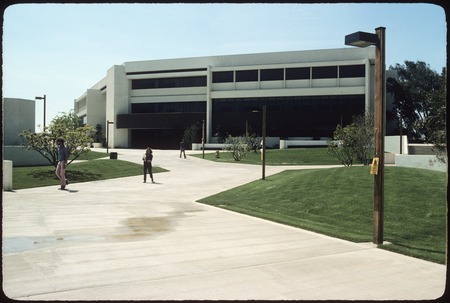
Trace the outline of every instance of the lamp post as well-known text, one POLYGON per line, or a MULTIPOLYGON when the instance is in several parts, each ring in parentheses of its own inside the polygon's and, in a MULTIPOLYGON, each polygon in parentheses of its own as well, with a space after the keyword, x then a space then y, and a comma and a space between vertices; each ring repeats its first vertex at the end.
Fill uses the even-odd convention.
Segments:
POLYGON ((110 124, 114 124, 114 122, 107 120, 107 126, 106 133, 107 131, 106 141, 107 149, 107 153, 109 153, 109 126, 110 124))
MULTIPOLYGON (((263 105, 262 108, 262 180, 265 180, 265 165, 266 157, 265 155, 266 145, 266 105, 263 105)), ((260 110, 253 110, 253 112, 260 112, 260 110)))
POLYGON ((378 158, 378 168, 374 174, 374 211, 373 244, 383 244, 383 231, 384 195, 384 148, 385 126, 385 76, 385 27, 378 27, 375 34, 363 32, 358 32, 345 36, 345 45, 357 46, 358 47, 376 46, 375 57, 375 77, 374 120, 375 150, 375 158, 378 158))
POLYGON ((46 95, 45 95, 42 97, 37 96, 36 95, 35 100, 43 100, 44 105, 43 118, 43 127, 45 132, 46 120, 46 95))
POLYGON ((205 121, 203 118, 202 123, 202 157, 204 160, 205 154, 205 121))

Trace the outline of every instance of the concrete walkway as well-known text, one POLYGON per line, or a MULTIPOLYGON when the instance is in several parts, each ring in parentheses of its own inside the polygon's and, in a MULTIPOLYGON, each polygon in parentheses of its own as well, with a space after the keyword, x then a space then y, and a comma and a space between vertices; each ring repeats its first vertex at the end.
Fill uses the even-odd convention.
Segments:
MULTIPOLYGON (((68 185, 68 191, 59 191, 56 186, 3 192, 3 291, 10 298, 20 300, 327 300, 418 300, 439 298, 445 292, 446 266, 428 262, 375 248, 372 244, 357 244, 196 203, 198 199, 261 178, 261 166, 216 163, 191 157, 180 159, 177 151, 154 150, 154 165, 166 168, 171 172, 155 174, 155 184, 142 182, 144 177, 140 176, 68 185)), ((109 150, 118 152, 119 159, 140 163, 144 150, 109 150)), ((280 172, 287 167, 267 167, 266 176, 280 172)))

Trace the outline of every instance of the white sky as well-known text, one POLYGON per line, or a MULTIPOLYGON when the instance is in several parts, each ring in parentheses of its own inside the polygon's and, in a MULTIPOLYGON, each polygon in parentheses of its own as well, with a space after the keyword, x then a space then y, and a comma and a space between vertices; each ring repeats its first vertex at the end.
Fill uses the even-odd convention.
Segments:
MULTIPOLYGON (((447 28, 445 10, 440 6, 427 4, 248 4, 18 4, 10 6, 4 11, 3 38, 3 97, 31 99, 47 94, 47 126, 55 116, 73 109, 73 101, 105 76, 110 67, 130 61, 267 52, 343 48, 345 35, 358 31, 374 32, 378 26, 386 27, 386 65, 404 64, 405 60, 426 62, 434 70, 440 73, 447 61, 446 46, 447 28)), ((43 101, 36 101, 36 125, 43 125, 43 101)))

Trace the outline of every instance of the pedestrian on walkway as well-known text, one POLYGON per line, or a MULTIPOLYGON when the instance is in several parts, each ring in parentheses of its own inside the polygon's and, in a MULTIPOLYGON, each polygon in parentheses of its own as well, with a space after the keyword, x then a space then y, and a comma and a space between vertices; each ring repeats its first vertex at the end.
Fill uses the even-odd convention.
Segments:
POLYGON ((182 141, 180 143, 180 159, 182 156, 183 153, 185 159, 186 159, 185 148, 185 142, 183 138, 182 141))
POLYGON ((65 176, 65 171, 67 166, 68 158, 68 152, 67 148, 64 143, 64 139, 62 138, 58 138, 56 142, 58 146, 58 161, 57 166, 55 172, 56 176, 59 178, 60 182, 60 190, 65 190, 66 185, 69 183, 65 176))
POLYGON ((146 183, 147 173, 148 172, 150 176, 152 183, 154 183, 152 172, 152 158, 153 160, 152 150, 149 146, 146 150, 145 154, 143 156, 142 161, 143 159, 144 175, 144 183, 146 183))

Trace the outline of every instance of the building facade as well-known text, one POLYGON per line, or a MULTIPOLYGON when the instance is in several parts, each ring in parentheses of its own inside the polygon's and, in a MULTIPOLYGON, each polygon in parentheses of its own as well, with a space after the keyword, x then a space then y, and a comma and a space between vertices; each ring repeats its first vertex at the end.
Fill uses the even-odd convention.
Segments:
POLYGON ((25 130, 35 131, 35 100, 16 98, 2 98, 2 107, 3 123, 2 127, 3 133, 3 160, 7 160, 12 161, 13 166, 30 166, 49 165, 49 162, 37 152, 32 150, 28 150, 22 146, 24 142, 20 134, 25 130))
POLYGON ((205 143, 215 143, 227 135, 243 135, 247 131, 260 135, 262 126, 261 113, 254 112, 265 104, 267 108, 267 136, 273 139, 288 138, 314 139, 331 137, 338 124, 346 125, 352 122, 353 116, 373 110, 374 90, 374 48, 345 48, 321 50, 280 52, 170 59, 128 62, 110 67, 105 77, 74 101, 74 112, 86 123, 94 126, 100 124, 108 135, 109 147, 143 148, 149 145, 153 148, 170 149, 177 148, 185 130, 194 124, 205 125, 205 143))

